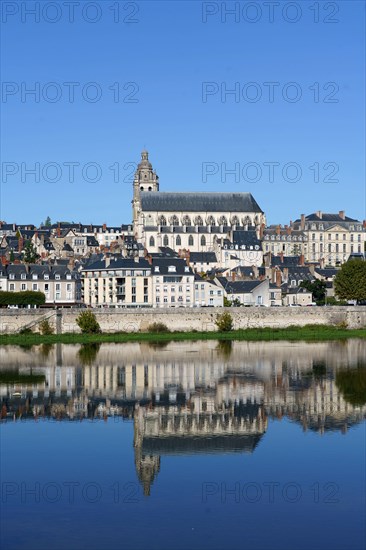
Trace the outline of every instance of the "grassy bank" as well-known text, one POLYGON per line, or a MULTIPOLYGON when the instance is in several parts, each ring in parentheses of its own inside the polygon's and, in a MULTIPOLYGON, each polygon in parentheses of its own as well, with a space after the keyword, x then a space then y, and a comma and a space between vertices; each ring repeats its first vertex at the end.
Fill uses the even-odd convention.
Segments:
POLYGON ((254 341, 293 340, 316 341, 336 340, 352 338, 366 338, 366 329, 349 330, 342 327, 337 327, 318 325, 309 325, 302 327, 291 326, 285 329, 269 328, 255 328, 225 332, 181 332, 147 333, 120 333, 91 335, 87 334, 65 334, 57 335, 23 334, 0 335, 0 345, 12 345, 29 346, 41 344, 52 344, 56 343, 73 344, 102 343, 145 342, 159 342, 193 340, 235 340, 254 341))

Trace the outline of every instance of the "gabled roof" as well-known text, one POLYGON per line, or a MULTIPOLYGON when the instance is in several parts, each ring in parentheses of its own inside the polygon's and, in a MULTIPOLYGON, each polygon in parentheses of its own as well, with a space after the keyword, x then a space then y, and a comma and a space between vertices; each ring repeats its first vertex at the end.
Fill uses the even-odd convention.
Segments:
POLYGON ((243 294, 250 293, 257 287, 267 281, 257 281, 259 280, 251 281, 230 281, 224 277, 217 277, 217 279, 227 294, 243 294))
POLYGON ((142 211, 175 212, 250 212, 261 213, 262 211, 258 204, 250 193, 182 193, 160 192, 140 192, 141 207, 142 211))
POLYGON ((190 252, 190 263, 217 263, 217 258, 215 253, 213 252, 190 252))

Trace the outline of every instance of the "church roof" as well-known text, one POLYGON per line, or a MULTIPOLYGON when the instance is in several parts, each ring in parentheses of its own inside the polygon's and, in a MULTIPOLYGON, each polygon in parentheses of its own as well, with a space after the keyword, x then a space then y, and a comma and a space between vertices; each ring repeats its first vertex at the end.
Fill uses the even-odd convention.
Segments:
POLYGON ((149 192, 140 192, 141 202, 141 207, 143 211, 174 212, 252 212, 260 213, 262 210, 250 193, 197 193, 149 192))

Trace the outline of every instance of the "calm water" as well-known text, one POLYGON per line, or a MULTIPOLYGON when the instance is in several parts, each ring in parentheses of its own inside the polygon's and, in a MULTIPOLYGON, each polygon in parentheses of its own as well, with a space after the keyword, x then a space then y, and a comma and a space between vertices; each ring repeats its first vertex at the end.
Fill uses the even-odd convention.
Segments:
POLYGON ((366 343, 357 339, 340 343, 234 342, 172 343, 161 346, 145 344, 105 344, 98 346, 9 347, 1 350, 0 390, 1 398, 1 542, 3 549, 135 549, 184 550, 240 548, 245 549, 361 550, 365 548, 365 477, 366 343))

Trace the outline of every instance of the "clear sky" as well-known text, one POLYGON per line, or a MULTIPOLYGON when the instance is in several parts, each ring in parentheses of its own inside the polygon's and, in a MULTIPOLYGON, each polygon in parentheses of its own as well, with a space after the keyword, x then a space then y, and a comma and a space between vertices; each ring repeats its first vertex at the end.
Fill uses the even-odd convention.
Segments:
POLYGON ((365 219, 365 3, 361 1, 320 2, 205 2, 196 1, 80 2, 2 2, 2 140, 1 219, 10 222, 38 224, 45 219, 115 224, 131 222, 132 172, 143 148, 148 148, 151 162, 160 176, 160 191, 250 191, 267 215, 268 223, 286 223, 304 213, 345 211, 351 217, 365 219))

